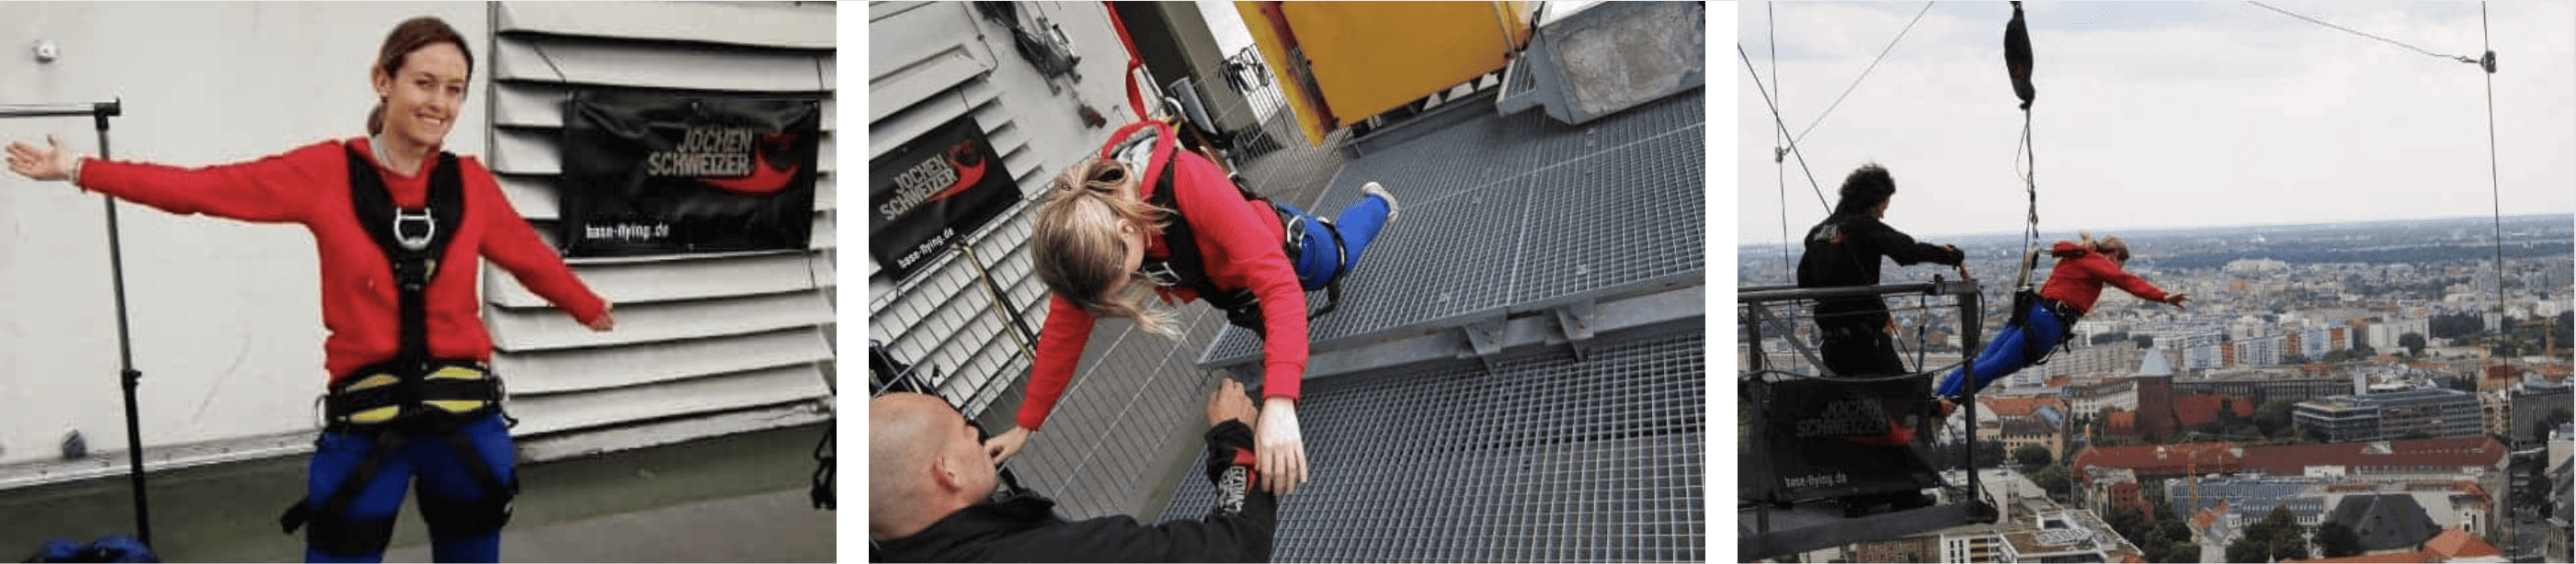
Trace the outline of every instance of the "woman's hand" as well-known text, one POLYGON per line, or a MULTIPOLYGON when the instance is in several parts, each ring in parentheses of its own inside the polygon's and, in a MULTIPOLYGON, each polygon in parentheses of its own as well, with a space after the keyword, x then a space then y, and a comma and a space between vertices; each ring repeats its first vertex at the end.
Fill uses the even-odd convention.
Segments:
POLYGON ((2168 296, 2165 303, 2178 307, 2184 307, 2184 303, 2190 299, 2186 293, 2173 293, 2168 296))
POLYGON ((1286 495, 1308 478, 1308 469, 1294 408, 1294 400, 1287 398, 1267 398, 1260 412, 1260 421, 1256 428, 1256 453, 1259 463, 1257 470, 1261 477, 1265 489, 1277 495, 1286 495))
POLYGON ((76 162, 76 156, 65 150, 58 138, 47 136, 47 146, 39 147, 23 141, 11 142, 6 149, 8 167, 13 172, 33 180, 44 181, 69 179, 76 162))
POLYGON ((584 326, 595 332, 608 332, 613 330, 616 324, 612 312, 608 309, 603 309, 601 315, 584 326))
POLYGON ((987 439, 984 443, 984 448, 986 452, 993 460, 996 465, 1000 464, 1019 452, 1030 434, 1029 430, 1014 425, 1011 429, 987 439))

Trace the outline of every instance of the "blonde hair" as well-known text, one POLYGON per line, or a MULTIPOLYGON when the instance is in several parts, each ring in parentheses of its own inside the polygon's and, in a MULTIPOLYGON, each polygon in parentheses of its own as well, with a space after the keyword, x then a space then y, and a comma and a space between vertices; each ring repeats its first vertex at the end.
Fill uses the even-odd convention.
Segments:
POLYGON ((2130 249, 2123 239, 2116 236, 2105 236, 2097 239, 2087 231, 2079 231, 2080 245, 2095 252, 2117 260, 2126 260, 2132 256, 2130 249))
POLYGON ((1148 282, 1133 279, 1135 273, 1123 270, 1124 248, 1119 232, 1122 222, 1158 235, 1168 224, 1171 211, 1119 193, 1123 187, 1138 180, 1133 170, 1117 160, 1089 159, 1071 168, 1050 183, 1049 194, 1034 218, 1031 252, 1037 275, 1054 294, 1069 300, 1095 317, 1128 317, 1145 331, 1177 340, 1180 336, 1177 320, 1170 310, 1157 306, 1148 282), (1120 294, 1104 298, 1103 293, 1120 280, 1131 281, 1120 294))

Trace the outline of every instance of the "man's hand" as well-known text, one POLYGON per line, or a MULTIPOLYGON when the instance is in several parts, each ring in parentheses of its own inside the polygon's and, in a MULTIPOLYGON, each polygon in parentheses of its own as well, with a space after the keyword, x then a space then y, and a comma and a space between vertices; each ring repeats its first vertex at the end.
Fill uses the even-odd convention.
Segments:
POLYGON ((1241 383, 1231 378, 1224 378, 1218 388, 1211 393, 1206 412, 1209 427, 1213 427, 1228 421, 1241 421, 1250 426, 1256 421, 1258 415, 1241 383))
POLYGON ((2168 296, 2165 303, 2175 306, 2179 308, 2184 307, 2184 303, 2190 299, 2186 293, 2173 293, 2168 296))
POLYGON ((1260 414, 1260 423, 1256 427, 1256 454, 1260 461, 1257 470, 1262 477, 1261 481, 1266 489, 1277 495, 1286 495, 1308 478, 1308 469, 1294 408, 1294 400, 1287 398, 1267 398, 1260 414))
POLYGON ((76 157, 69 151, 65 150, 58 138, 48 136, 46 146, 40 147, 21 141, 11 142, 6 149, 8 168, 15 173, 33 180, 44 181, 69 179, 76 157))
POLYGON ((1027 429, 1014 425, 1011 429, 990 438, 983 445, 987 455, 991 457, 997 466, 1020 451, 1030 433, 1027 429))

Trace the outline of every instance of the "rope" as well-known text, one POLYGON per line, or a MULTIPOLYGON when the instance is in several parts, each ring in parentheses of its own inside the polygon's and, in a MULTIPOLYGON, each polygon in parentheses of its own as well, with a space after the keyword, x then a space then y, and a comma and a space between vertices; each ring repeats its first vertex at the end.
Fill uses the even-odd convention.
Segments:
MULTIPOLYGON (((1789 273, 1794 282, 1796 274, 1790 259, 1788 237, 1789 229, 1785 203, 1785 163, 1775 149, 1775 179, 1776 183, 1775 198, 1783 204, 1777 207, 1780 217, 1781 240, 1783 244, 1780 251, 1784 272, 1789 273)), ((1769 27, 1767 38, 1773 76, 1771 98, 1786 98, 1777 89, 1785 85, 1778 80, 1776 36, 1776 2, 1766 2, 1766 23, 1769 27)), ((1785 136, 1785 130, 1775 133, 1775 143, 1785 136)))
POLYGON ((1933 3, 1928 1, 1923 8, 1896 36, 1887 46, 1836 100, 1803 131, 1793 138, 1790 144, 1794 147, 1798 143, 1830 114, 1849 95, 1901 40, 1929 10, 1933 3))
MULTIPOLYGON (((2485 70, 2486 96, 2490 144, 2491 198, 2496 236, 2493 240, 2496 259, 2499 321, 2504 318, 2506 309, 2504 286, 2505 267, 2502 251, 2500 177, 2497 158, 2497 147, 2493 100, 2492 67, 2482 65, 2485 70)), ((2493 55, 2487 25, 2486 4, 2481 1, 2481 23, 2482 45, 2490 61, 2493 55)), ((2510 336, 2512 331, 2510 327, 2499 327, 2500 336, 2510 336)))
MULTIPOLYGON (((2249 0, 2249 3, 2302 20, 2330 28, 2392 44, 2430 56, 2449 59, 2470 64, 2481 64, 2478 59, 2467 57, 2437 54, 2411 45, 2375 35, 2354 30, 2269 5, 2259 1, 2249 0)), ((2482 5, 2482 27, 2484 18, 2483 3, 2482 5)))
MULTIPOLYGON (((1757 91, 1761 92, 1768 107, 1774 115, 1775 127, 1782 133, 1787 132, 1785 122, 1781 121, 1780 111, 1756 72, 1752 70, 1752 63, 1740 44, 1739 55, 1745 62, 1745 69, 1757 84, 1757 91)), ((1794 140, 1785 150, 1791 155, 1797 156, 1801 163, 1801 167, 1811 185, 1811 189, 1819 199, 1820 205, 1830 210, 1832 205, 1822 196, 1820 186, 1815 180, 1794 140)), ((1780 158, 1775 151, 1775 162, 1780 158)))

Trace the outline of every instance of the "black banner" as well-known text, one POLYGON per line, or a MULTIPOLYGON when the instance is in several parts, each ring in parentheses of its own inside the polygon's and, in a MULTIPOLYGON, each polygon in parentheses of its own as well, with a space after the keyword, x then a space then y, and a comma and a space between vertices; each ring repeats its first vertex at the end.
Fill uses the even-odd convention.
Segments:
POLYGON ((1919 416, 1929 395, 1928 381, 1920 378, 1863 383, 1847 383, 1805 379, 1769 383, 1767 434, 1768 484, 1754 484, 1748 497, 1785 501, 1910 491, 1940 484, 1937 477, 1915 447, 1930 442, 1942 422, 1919 416), (1912 441, 1889 445, 1891 426, 1911 428, 1912 441))
POLYGON ((562 156, 561 218, 555 233, 565 256, 617 256, 810 248, 821 130, 819 100, 698 97, 619 91, 578 91, 566 103, 562 156))
POLYGON ((946 251, 949 245, 997 217, 1022 198, 1019 190, 980 126, 969 115, 951 121, 870 161, 870 251, 878 264, 900 281, 946 251))

